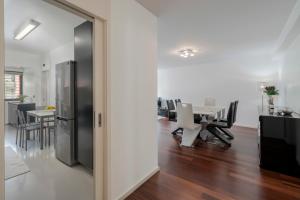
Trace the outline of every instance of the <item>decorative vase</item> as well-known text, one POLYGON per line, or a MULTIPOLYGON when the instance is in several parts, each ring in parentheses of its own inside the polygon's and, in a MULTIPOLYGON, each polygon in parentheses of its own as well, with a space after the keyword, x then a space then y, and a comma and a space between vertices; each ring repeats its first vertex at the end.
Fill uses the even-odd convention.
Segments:
POLYGON ((268 101, 269 105, 269 110, 270 114, 274 113, 274 96, 272 95, 267 96, 269 97, 268 101))
POLYGON ((270 95, 267 97, 269 97, 268 104, 269 102, 269 106, 274 106, 274 96, 270 95))

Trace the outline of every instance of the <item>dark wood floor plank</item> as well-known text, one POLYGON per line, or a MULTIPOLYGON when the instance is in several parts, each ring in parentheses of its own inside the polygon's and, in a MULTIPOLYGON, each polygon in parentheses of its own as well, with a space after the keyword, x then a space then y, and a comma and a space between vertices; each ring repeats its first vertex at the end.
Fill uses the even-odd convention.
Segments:
POLYGON ((227 149, 220 145, 210 144, 201 142, 194 148, 188 148, 179 146, 180 138, 177 136, 173 137, 170 133, 176 129, 176 124, 163 119, 158 122, 159 150, 159 164, 161 171, 150 179, 131 195, 126 199, 131 200, 179 200, 224 200, 229 199, 244 200, 300 200, 300 179, 269 171, 260 169, 258 165, 257 133, 255 129, 236 127, 232 128, 235 138, 232 143, 232 147, 227 149))

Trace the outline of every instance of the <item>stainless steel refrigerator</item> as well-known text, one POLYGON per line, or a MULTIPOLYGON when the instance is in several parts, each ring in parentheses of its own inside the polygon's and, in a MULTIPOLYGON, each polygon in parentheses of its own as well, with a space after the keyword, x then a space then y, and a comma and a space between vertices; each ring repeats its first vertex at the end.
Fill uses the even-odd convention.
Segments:
POLYGON ((75 125, 75 66, 74 61, 70 61, 62 63, 56 65, 56 128, 54 145, 55 149, 55 154, 57 159, 70 166, 76 163, 75 158, 75 140, 76 136, 75 125))

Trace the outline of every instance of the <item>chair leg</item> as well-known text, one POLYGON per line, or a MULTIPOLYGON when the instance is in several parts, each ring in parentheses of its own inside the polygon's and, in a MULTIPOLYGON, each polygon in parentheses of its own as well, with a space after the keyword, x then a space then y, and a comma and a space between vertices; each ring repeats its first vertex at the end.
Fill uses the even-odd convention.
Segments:
POLYGON ((22 141, 22 134, 23 128, 20 128, 19 139, 19 147, 21 147, 22 141))
POLYGON ((24 148, 24 141, 25 135, 24 135, 26 131, 23 129, 22 134, 22 148, 24 148))
POLYGON ((233 138, 234 140, 234 136, 228 129, 224 129, 220 128, 220 129, 228 138, 232 140, 233 138))
POLYGON ((28 145, 28 141, 29 133, 28 135, 29 131, 26 131, 25 138, 25 149, 27 152, 28 145))
POLYGON ((44 145, 45 147, 47 143, 47 139, 46 135, 47 137, 46 131, 47 130, 43 129, 43 133, 42 133, 44 138, 44 142, 43 140, 44 145))
POLYGON ((183 132, 183 129, 182 128, 178 128, 172 132, 173 135, 177 135, 175 134, 179 131, 183 132))
POLYGON ((39 143, 41 142, 41 134, 39 129, 38 131, 39 143))
POLYGON ((17 146, 19 132, 19 126, 17 127, 16 138, 16 144, 17 146))
POLYGON ((50 142, 51 137, 50 139, 51 135, 49 127, 48 130, 48 144, 50 148, 51 140, 50 142))
POLYGON ((43 131, 44 137, 44 147, 48 146, 47 145, 47 130, 45 130, 43 131))
POLYGON ((230 147, 231 146, 231 142, 226 138, 222 135, 221 135, 219 130, 217 128, 213 127, 207 127, 207 130, 211 133, 216 137, 222 141, 222 142, 230 147))
POLYGON ((201 127, 198 128, 193 130, 185 129, 184 129, 182 137, 181 146, 190 147, 192 147, 196 139, 200 133, 201 129, 201 127))

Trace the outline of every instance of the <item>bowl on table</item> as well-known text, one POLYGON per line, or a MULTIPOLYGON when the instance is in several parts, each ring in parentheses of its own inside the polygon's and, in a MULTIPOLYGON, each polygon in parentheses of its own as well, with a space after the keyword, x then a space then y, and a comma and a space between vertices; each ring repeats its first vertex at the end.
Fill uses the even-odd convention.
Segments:
POLYGON ((292 116, 293 112, 294 111, 289 108, 283 108, 283 109, 278 111, 278 114, 282 116, 292 116))

